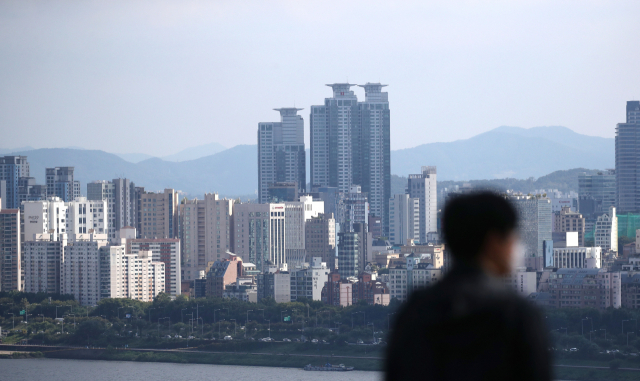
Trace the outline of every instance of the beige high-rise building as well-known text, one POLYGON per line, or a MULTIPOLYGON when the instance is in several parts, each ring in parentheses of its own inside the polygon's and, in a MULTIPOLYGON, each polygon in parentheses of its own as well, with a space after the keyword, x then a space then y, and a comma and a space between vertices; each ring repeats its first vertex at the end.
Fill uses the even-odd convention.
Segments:
POLYGON ((182 280, 188 280, 199 279, 199 272, 206 270, 208 263, 223 259, 227 251, 231 251, 233 246, 232 242, 233 206, 235 201, 226 199, 219 199, 218 194, 205 194, 204 200, 184 200, 180 205, 180 234, 182 254, 182 280))
POLYGON ((100 270, 101 270, 100 255, 100 249, 108 244, 108 239, 107 234, 99 234, 92 233, 88 234, 77 234, 73 235, 64 250, 64 256, 61 260, 60 271, 60 293, 73 295, 76 301, 82 305, 89 306, 96 305, 101 297, 100 270))
MULTIPOLYGON (((151 251, 152 262, 161 262, 165 264, 165 292, 174 296, 179 296, 181 293, 181 277, 180 240, 176 238, 168 238, 148 239, 141 238, 139 239, 126 239, 127 253, 136 254, 142 251, 151 251)), ((124 231, 129 229, 121 229, 121 238, 124 231)))
POLYGON ((147 192, 142 189, 138 192, 138 224, 137 229, 139 238, 178 238, 178 195, 176 191, 172 189, 166 189, 161 193, 147 192))
POLYGON ((585 219, 580 213, 571 211, 571 207, 562 207, 561 211, 554 214, 554 232, 578 232, 578 238, 580 246, 584 246, 585 224, 585 219))

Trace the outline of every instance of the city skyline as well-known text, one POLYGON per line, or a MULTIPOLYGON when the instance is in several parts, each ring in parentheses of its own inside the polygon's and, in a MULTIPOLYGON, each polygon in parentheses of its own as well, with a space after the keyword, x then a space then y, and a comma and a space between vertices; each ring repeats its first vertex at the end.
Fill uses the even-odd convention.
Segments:
POLYGON ((633 18, 639 4, 630 2, 613 8, 605 4, 582 4, 578 13, 571 4, 466 4, 406 3, 389 6, 387 13, 355 3, 338 7, 281 3, 240 8, 234 4, 148 5, 133 3, 96 3, 71 9, 58 3, 3 4, 1 49, 5 52, 0 66, 5 74, 0 92, 0 120, 12 146, 58 147, 81 146, 91 150, 115 147, 121 152, 137 152, 137 141, 152 137, 145 153, 158 156, 191 146, 193 134, 229 147, 252 142, 254 123, 271 119, 270 108, 286 106, 307 108, 325 95, 316 84, 344 81, 359 83, 371 80, 389 84, 396 105, 391 149, 401 149, 420 143, 443 142, 466 138, 501 125, 521 126, 564 125, 587 135, 613 137, 613 132, 607 127, 623 119, 615 105, 638 96, 634 87, 640 78, 633 68, 639 53, 629 48, 640 27, 633 18), (100 142, 89 138, 83 133, 87 128, 111 130, 100 142), (327 41, 344 41, 342 35, 349 35, 362 44, 331 44, 327 41), (44 129, 65 131, 65 138, 41 133, 44 129), (390 70, 398 62, 405 63, 401 70, 390 70), (132 139, 118 141, 124 134, 132 139))

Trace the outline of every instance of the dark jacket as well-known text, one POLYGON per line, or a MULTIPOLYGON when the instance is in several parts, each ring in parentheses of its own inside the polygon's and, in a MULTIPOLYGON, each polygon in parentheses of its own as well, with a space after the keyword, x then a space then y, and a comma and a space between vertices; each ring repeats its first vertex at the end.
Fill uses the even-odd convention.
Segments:
POLYGON ((414 292, 407 303, 398 314, 389 344, 386 362, 386 380, 462 380, 466 381, 483 380, 516 380, 551 380, 551 364, 548 341, 548 332, 537 308, 513 292, 505 290, 499 280, 489 276, 477 266, 462 263, 455 267, 438 283, 431 287, 414 292))

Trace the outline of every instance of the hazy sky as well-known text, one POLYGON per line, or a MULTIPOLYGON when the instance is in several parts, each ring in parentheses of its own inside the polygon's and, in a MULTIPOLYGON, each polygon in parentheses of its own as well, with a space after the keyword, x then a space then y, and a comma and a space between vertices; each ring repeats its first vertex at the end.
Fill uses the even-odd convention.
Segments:
MULTIPOLYGON (((302 106, 308 142, 308 106, 321 103, 332 93, 324 84, 335 82, 365 83, 379 81, 388 84, 393 149, 412 147, 423 143, 464 139, 501 125, 522 126, 563 125, 584 134, 613 137, 616 122, 624 122, 625 101, 640 97, 640 1, 346 1, 233 1, 4 1, 0 3, 0 148, 78 146, 115 152, 141 152, 161 156, 195 145, 217 142, 229 147, 239 144, 255 144, 257 122, 280 120, 273 107, 302 106)), ((365 93, 357 87, 358 97, 365 93)))

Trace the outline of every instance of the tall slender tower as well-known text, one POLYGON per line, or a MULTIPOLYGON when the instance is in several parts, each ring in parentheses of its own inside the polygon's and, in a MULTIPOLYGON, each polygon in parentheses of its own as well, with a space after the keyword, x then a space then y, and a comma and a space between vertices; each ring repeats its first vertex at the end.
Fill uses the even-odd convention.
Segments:
POLYGON ((361 185, 363 193, 367 193, 370 207, 370 215, 382 218, 382 232, 384 236, 389 237, 389 201, 391 197, 390 170, 390 114, 388 98, 388 93, 380 91, 386 86, 379 83, 368 83, 364 85, 358 85, 365 89, 365 101, 358 104, 359 111, 357 128, 353 136, 353 183, 361 185))
POLYGON ((640 158, 637 153, 640 152, 640 101, 628 101, 626 108, 626 123, 619 123, 616 127, 616 136, 615 140, 616 152, 616 173, 617 207, 619 213, 636 212, 640 211, 640 174, 637 169, 640 165, 640 158))
POLYGON ((304 122, 302 117, 296 113, 303 109, 293 108, 282 108, 274 110, 280 112, 281 121, 272 123, 266 122, 258 124, 258 172, 259 192, 258 199, 260 203, 269 203, 268 190, 269 186, 279 182, 296 182, 299 193, 304 193, 306 189, 306 161, 304 139, 304 122))
POLYGON ((354 92, 350 90, 353 84, 343 83, 327 84, 333 91, 333 97, 325 99, 324 106, 311 106, 310 122, 311 162, 311 181, 312 187, 337 187, 339 192, 348 193, 353 181, 353 140, 358 138, 355 134, 358 123, 358 109, 357 98, 354 92))

